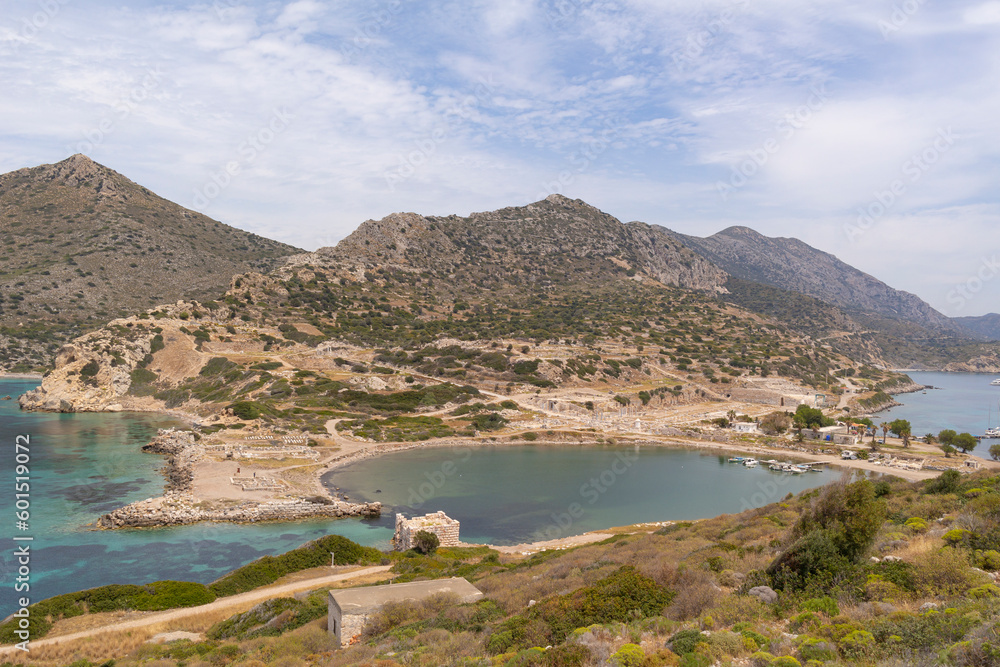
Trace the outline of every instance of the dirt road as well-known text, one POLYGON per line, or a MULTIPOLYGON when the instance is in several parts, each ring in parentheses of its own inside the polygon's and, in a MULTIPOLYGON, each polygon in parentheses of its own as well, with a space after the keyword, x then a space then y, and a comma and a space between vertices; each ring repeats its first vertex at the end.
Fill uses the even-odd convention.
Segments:
MULTIPOLYGON (((153 613, 136 619, 114 623, 100 627, 58 636, 31 641, 29 645, 33 648, 81 639, 102 633, 134 629, 184 618, 191 615, 217 611, 232 607, 242 606, 280 597, 287 597, 297 592, 311 590, 342 581, 388 571, 391 566, 375 566, 352 571, 319 577, 276 586, 272 586, 218 599, 208 604, 153 613)), ((0 655, 9 654, 22 654, 12 646, 0 647, 0 655)))

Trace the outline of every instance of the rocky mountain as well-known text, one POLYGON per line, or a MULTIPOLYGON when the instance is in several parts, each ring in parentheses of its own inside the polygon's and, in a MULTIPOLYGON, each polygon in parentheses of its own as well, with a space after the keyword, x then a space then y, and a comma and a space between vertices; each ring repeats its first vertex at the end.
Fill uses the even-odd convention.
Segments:
POLYGON ((726 273, 682 244, 662 228, 636 222, 625 224, 580 200, 571 200, 557 194, 536 203, 468 216, 426 217, 411 213, 393 214, 379 221, 369 220, 337 245, 297 259, 302 262, 334 263, 369 270, 379 267, 434 275, 446 279, 448 284, 473 284, 484 289, 505 291, 527 285, 550 289, 571 284, 597 284, 616 276, 699 290, 719 290, 727 278, 726 273))
POLYGON ((965 317, 953 318, 953 321, 967 331, 972 335, 984 340, 996 341, 1000 340, 1000 314, 992 313, 983 316, 973 317, 965 317))
POLYGON ((928 329, 956 333, 958 328, 952 321, 915 295, 895 289, 838 259, 832 254, 816 249, 797 239, 767 237, 749 228, 731 227, 709 237, 703 238, 673 233, 677 239, 734 277, 765 284, 811 296, 846 310, 874 314, 881 317, 913 323, 928 329))
POLYGON ((271 268, 283 257, 300 251, 287 245, 236 229, 166 200, 83 155, 75 155, 59 163, 18 170, 0 176, 0 231, 4 248, 0 256, 0 368, 18 370, 49 363, 58 343, 121 316, 180 299, 211 299, 225 292, 234 274, 271 268))

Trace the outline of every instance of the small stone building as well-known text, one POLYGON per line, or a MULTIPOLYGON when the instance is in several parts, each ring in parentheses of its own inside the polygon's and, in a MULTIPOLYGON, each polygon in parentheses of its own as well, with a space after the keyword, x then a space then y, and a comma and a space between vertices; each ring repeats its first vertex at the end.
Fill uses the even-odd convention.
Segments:
POLYGON ((413 547, 415 537, 418 532, 425 531, 437 535, 441 546, 460 546, 459 534, 460 526, 459 521, 450 518, 444 512, 440 511, 411 519, 407 519, 401 514, 396 514, 395 532, 393 540, 394 548, 399 551, 404 551, 413 547))
POLYGON ((360 635, 369 616, 388 602, 417 601, 425 599, 437 594, 454 594, 461 603, 473 602, 483 597, 483 593, 463 578, 451 578, 439 580, 424 581, 337 590, 331 590, 328 599, 328 631, 336 636, 341 647, 349 643, 356 637, 360 635))

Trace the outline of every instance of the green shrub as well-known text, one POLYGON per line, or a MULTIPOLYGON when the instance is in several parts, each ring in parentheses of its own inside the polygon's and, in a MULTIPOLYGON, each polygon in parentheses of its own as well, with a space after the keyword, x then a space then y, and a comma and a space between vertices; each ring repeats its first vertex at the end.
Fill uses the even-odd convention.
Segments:
POLYGON ((262 415, 261 405, 253 401, 240 401, 229 405, 235 417, 246 421, 258 419, 262 415))
POLYGON ((224 576, 207 587, 218 596, 222 597, 244 592, 272 583, 286 574, 324 565, 330 564, 330 552, 335 553, 335 563, 344 565, 360 563, 380 563, 383 555, 378 549, 363 547, 341 536, 330 535, 308 543, 301 547, 278 556, 265 556, 224 576))
POLYGON ((994 584, 986 584, 971 589, 966 593, 967 597, 974 599, 988 599, 1000 597, 1000 587, 994 584))
POLYGON ((910 528, 916 532, 921 532, 927 529, 928 525, 926 520, 920 517, 911 517, 907 519, 904 525, 909 528, 910 528))
POLYGON ((770 663, 771 667, 801 667, 801 663, 793 657, 789 656, 782 656, 776 658, 770 663))
POLYGON ((844 636, 840 641, 839 645, 845 656, 849 658, 862 659, 868 656, 873 652, 875 645, 874 636, 869 632, 862 630, 855 630, 844 636))
POLYGON ((243 640, 256 637, 280 635, 326 615, 328 610, 328 592, 324 589, 310 593, 304 601, 293 598, 276 598, 260 603, 248 611, 233 616, 211 627, 206 633, 207 638, 215 640, 232 639, 243 640))
POLYGON ((989 571, 1000 571, 1000 552, 993 550, 977 550, 974 554, 974 559, 977 567, 989 571))
MULTIPOLYGON (((215 595, 203 584, 166 580, 143 585, 110 585, 48 598, 30 606, 29 629, 33 640, 45 635, 51 627, 51 621, 93 613, 128 610, 145 611, 154 611, 207 604, 215 599, 215 595)), ((9 644, 20 640, 12 633, 17 628, 18 618, 0 625, 0 642, 9 644)))
POLYGON ((955 470, 946 470, 936 478, 928 482, 925 488, 926 493, 934 494, 953 493, 958 490, 961 480, 961 474, 955 470))
POLYGON ((643 667, 646 657, 642 648, 635 644, 629 643, 624 645, 616 652, 611 657, 611 663, 620 667, 643 667))
POLYGON ((629 566, 624 566, 593 584, 564 595, 555 596, 542 601, 528 610, 507 619, 496 628, 489 642, 491 653, 501 652, 538 645, 557 645, 576 629, 598 623, 624 622, 659 615, 673 597, 673 593, 629 566))
POLYGON ((952 546, 955 546, 967 542, 972 537, 973 533, 965 529, 958 528, 947 531, 944 535, 943 538, 945 542, 952 546))
POLYGON ((150 350, 149 354, 154 354, 159 351, 165 348, 164 339, 162 335, 158 333, 151 339, 150 344, 150 350))
POLYGON ((754 667, 769 667, 776 657, 766 651, 759 651, 752 654, 749 658, 750 664, 754 667))
POLYGON ((706 637, 699 631, 695 629, 686 629, 676 633, 669 639, 667 643, 670 649, 675 653, 679 655, 683 655, 694 652, 698 643, 706 642, 706 637))
POLYGON ((837 656, 836 648, 828 642, 814 637, 806 637, 799 645, 799 651, 803 660, 818 660, 822 662, 835 660, 837 656))
POLYGON ((423 555, 428 555, 433 553, 440 545, 440 541, 437 535, 432 532, 421 530, 414 535, 414 541, 413 549, 423 555))
POLYGON ((199 375, 206 377, 218 376, 223 374, 238 367, 239 365, 223 357, 214 357, 208 361, 200 371, 199 375))
POLYGON ((819 598, 815 598, 808 600, 802 604, 801 609, 819 613, 824 613, 827 617, 832 618, 838 616, 840 612, 839 608, 835 600, 828 596, 819 598))
POLYGON ((80 369, 79 375, 84 378, 94 377, 100 371, 100 365, 97 360, 91 360, 80 369))

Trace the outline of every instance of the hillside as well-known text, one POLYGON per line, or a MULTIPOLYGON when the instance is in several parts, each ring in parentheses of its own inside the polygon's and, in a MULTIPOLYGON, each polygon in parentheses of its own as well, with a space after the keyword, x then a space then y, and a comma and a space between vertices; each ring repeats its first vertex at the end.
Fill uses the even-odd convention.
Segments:
POLYGON ((736 278, 757 282, 814 297, 850 312, 857 311, 912 323, 924 328, 940 332, 955 333, 957 328, 950 320, 915 295, 895 289, 829 254, 793 238, 771 238, 745 227, 731 227, 706 238, 674 234, 683 243, 736 278))
POLYGON ((584 202, 555 195, 529 205, 467 216, 425 217, 410 213, 392 215, 378 221, 368 220, 335 247, 321 249, 307 261, 329 264, 408 271, 439 278, 454 286, 474 286, 481 291, 521 292, 526 288, 546 290, 569 286, 589 286, 624 277, 651 280, 666 285, 706 291, 718 289, 726 279, 725 273, 672 238, 664 229, 640 223, 624 224, 584 202))
POLYGON ((992 313, 983 316, 963 317, 953 318, 953 321, 973 335, 984 340, 996 341, 1000 340, 1000 314, 992 313))
POLYGON ((207 299, 222 295, 234 274, 273 267, 280 258, 299 251, 293 247, 233 228, 159 197, 143 187, 79 154, 58 163, 14 171, 0 176, 0 231, 4 246, 0 266, 0 370, 20 369, 49 364, 58 343, 119 317, 179 299, 207 299))

